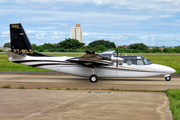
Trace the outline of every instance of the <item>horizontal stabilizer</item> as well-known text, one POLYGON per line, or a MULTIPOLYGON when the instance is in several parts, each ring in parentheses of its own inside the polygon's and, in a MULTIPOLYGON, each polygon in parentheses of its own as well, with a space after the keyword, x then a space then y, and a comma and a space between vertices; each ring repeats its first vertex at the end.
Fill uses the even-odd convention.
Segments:
POLYGON ((8 54, 9 60, 12 59, 20 59, 25 57, 25 55, 21 55, 13 52, 7 51, 6 52, 7 56, 8 54))

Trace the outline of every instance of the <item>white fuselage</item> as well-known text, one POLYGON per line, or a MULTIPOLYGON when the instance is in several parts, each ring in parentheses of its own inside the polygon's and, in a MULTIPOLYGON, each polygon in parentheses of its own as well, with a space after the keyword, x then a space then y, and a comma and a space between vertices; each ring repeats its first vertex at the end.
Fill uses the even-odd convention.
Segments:
POLYGON ((88 77, 93 74, 93 69, 95 70, 95 74, 99 77, 149 77, 154 76, 165 75, 170 74, 175 72, 176 71, 172 68, 162 65, 155 64, 143 65, 129 65, 125 64, 116 66, 116 62, 111 66, 101 66, 94 68, 96 69, 92 68, 86 67, 79 64, 66 61, 67 60, 72 58, 74 57, 38 57, 26 56, 26 57, 15 59, 17 58, 11 58, 10 56, 9 60, 11 61, 25 65, 36 67, 49 70, 65 73, 74 75, 88 77))

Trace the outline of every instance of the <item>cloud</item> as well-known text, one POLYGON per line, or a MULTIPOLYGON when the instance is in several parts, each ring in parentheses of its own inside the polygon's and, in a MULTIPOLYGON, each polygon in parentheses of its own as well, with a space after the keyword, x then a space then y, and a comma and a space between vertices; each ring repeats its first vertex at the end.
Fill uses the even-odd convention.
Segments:
POLYGON ((7 35, 8 34, 9 36, 10 32, 8 31, 4 32, 2 32, 3 35, 7 35))
POLYGON ((36 33, 32 30, 29 30, 25 33, 29 34, 33 34, 36 33))
POLYGON ((85 32, 84 34, 83 32, 83 36, 90 36, 90 34, 89 34, 85 32))

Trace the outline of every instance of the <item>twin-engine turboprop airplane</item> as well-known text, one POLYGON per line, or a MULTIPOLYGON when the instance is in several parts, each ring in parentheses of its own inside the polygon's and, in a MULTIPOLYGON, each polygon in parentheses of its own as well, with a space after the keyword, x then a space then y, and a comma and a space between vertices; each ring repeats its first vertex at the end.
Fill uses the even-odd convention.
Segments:
POLYGON ((147 59, 143 57, 139 56, 115 56, 114 53, 116 51, 109 51, 99 54, 98 54, 93 51, 88 51, 81 57, 54 57, 35 52, 32 47, 24 30, 21 24, 17 24, 10 24, 11 49, 11 51, 6 51, 10 61, 21 64, 40 68, 59 72, 75 75, 80 76, 89 77, 90 82, 94 83, 97 82, 99 77, 150 77, 155 76, 164 75, 166 81, 170 81, 171 79, 170 74, 176 72, 174 69, 163 65, 153 64, 147 59))

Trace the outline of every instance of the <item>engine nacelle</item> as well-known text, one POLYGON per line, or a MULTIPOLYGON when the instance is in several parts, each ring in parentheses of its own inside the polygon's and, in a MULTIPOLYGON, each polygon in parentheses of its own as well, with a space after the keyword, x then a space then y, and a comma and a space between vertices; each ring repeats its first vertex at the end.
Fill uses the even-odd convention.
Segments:
POLYGON ((120 62, 124 61, 124 59, 117 57, 111 56, 111 61, 114 62, 120 62))

